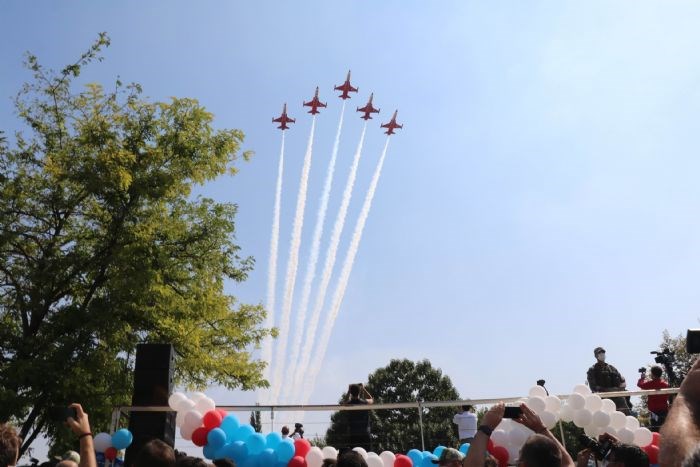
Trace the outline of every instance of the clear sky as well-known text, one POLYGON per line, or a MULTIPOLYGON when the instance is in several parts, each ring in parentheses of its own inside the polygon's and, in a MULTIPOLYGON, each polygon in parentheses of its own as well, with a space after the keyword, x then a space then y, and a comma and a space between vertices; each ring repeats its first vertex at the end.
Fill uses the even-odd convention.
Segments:
MULTIPOLYGON (((123 81, 138 81, 150 98, 195 97, 216 115, 216 127, 242 129, 246 135, 245 148, 257 152, 252 162, 241 164, 239 174, 202 187, 201 193, 221 201, 238 203, 237 238, 245 253, 255 257, 258 265, 248 281, 229 290, 246 302, 264 303, 272 210, 280 135, 270 122, 285 101, 297 123, 288 131, 278 278, 283 279, 296 194, 311 119, 300 107, 318 85, 328 108, 318 117, 301 256, 300 282, 341 104, 331 91, 351 68, 359 94, 348 102, 349 110, 364 103, 370 91, 382 113, 370 126, 341 250, 343 256, 363 196, 385 139, 378 127, 397 108, 404 128, 393 138, 346 294, 311 403, 334 403, 349 382, 360 381, 392 358, 428 359, 451 377, 463 398, 522 395, 540 377, 553 393, 566 393, 583 380, 598 344, 608 349, 608 358, 634 386, 638 367, 648 363, 666 328, 675 336, 698 324, 700 257, 698 119, 700 104, 699 3, 691 1, 606 1, 454 2, 385 1, 223 2, 151 1, 85 2, 5 1, 0 19, 0 120, 5 129, 15 125, 10 98, 30 75, 21 66, 23 52, 29 50, 57 69, 75 58, 103 30, 113 39, 103 62, 90 67, 83 79, 111 83, 118 74, 123 81)), ((325 246, 361 127, 357 114, 347 111, 326 229, 325 246)), ((255 395, 213 389, 211 393, 219 404, 251 403, 255 395)))

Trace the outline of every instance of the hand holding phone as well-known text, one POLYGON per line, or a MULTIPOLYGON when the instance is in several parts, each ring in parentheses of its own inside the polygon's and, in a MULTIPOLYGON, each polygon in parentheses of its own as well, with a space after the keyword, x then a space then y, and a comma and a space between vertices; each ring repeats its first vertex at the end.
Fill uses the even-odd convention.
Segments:
POLYGON ((522 413, 522 411, 521 407, 517 406, 506 406, 505 409, 504 413, 503 418, 515 419, 519 417, 522 413))

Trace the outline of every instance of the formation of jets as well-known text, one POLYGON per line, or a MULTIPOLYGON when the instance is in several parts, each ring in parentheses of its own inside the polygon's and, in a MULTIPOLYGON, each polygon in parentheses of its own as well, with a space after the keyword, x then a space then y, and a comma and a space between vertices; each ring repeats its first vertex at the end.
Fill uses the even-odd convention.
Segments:
MULTIPOLYGON (((351 72, 349 70, 346 79, 343 84, 335 86, 334 89, 342 92, 338 97, 344 100, 350 98, 349 92, 358 92, 359 88, 353 87, 350 83, 351 72)), ((320 113, 318 109, 327 107, 327 103, 321 102, 318 96, 320 87, 316 87, 315 93, 312 99, 307 102, 303 102, 303 106, 310 107, 309 113, 313 115, 320 113)), ((291 118, 287 115, 287 108, 286 103, 283 106, 282 114, 278 117, 272 119, 272 122, 281 124, 277 128, 283 131, 290 128, 288 123, 295 123, 295 119, 291 118)), ((372 92, 367 103, 364 107, 357 107, 356 111, 364 114, 360 117, 366 121, 372 118, 371 114, 380 112, 380 109, 374 108, 372 104, 373 98, 372 92)), ((385 134, 390 135, 395 134, 395 130, 403 128, 403 125, 396 122, 398 110, 396 110, 388 123, 379 125, 382 128, 386 128, 385 134)))

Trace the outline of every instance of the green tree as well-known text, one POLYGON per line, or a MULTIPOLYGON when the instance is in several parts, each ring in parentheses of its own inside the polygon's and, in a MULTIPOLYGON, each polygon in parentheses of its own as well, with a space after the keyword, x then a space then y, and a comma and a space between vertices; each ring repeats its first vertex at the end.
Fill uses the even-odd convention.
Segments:
MULTIPOLYGON (((377 369, 369 375, 366 387, 373 396, 376 403, 395 403, 402 402, 459 400, 459 395, 448 376, 444 375, 440 369, 433 368, 428 360, 416 362, 394 359, 386 367, 377 369)), ((418 409, 375 410, 371 412, 372 448, 377 452, 388 450, 395 452, 405 452, 413 448, 421 448, 421 438, 418 409)), ((456 410, 449 407, 423 409, 423 425, 426 448, 433 448, 441 444, 447 446, 456 446, 458 442, 455 425, 451 421, 456 410)), ((326 435, 326 440, 329 445, 339 447, 347 445, 348 411, 337 411, 331 417, 331 424, 326 435)), ((341 395, 340 404, 346 400, 346 394, 341 395)))
POLYGON ((232 172, 244 135, 238 130, 214 130, 213 117, 196 100, 173 98, 167 102, 147 102, 137 84, 125 86, 117 80, 112 92, 95 83, 74 91, 73 81, 88 63, 101 59, 100 52, 110 41, 104 33, 78 61, 57 73, 42 67, 35 56, 28 55, 26 63, 33 76, 14 100, 17 114, 26 128, 10 141, 0 140, 0 365, 0 420, 12 420, 20 426, 24 452, 42 431, 63 447, 65 428, 48 417, 48 407, 78 401, 84 405, 96 432, 107 427, 112 406, 130 404, 134 348, 139 342, 173 343, 177 352, 176 383, 197 388, 212 382, 231 388, 251 389, 267 385, 261 375, 264 363, 253 359, 249 351, 272 331, 261 328, 265 312, 262 306, 243 304, 224 292, 224 281, 242 282, 253 266, 253 258, 242 257, 233 236, 236 206, 190 195, 194 186, 232 172))

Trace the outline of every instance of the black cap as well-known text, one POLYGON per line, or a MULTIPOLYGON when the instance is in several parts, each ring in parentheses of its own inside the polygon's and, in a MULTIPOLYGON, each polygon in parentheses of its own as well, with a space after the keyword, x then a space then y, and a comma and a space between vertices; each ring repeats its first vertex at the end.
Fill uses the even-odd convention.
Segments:
POLYGON ((600 347, 596 347, 594 350, 594 356, 596 356, 600 353, 604 353, 606 352, 604 348, 600 347))

